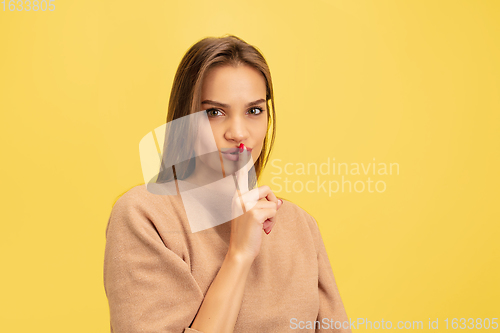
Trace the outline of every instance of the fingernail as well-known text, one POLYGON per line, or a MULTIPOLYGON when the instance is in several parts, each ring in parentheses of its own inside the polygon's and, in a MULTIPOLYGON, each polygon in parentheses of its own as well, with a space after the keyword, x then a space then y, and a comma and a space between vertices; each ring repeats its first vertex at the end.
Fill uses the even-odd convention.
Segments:
POLYGON ((280 203, 283 204, 283 200, 281 199, 279 199, 280 203))

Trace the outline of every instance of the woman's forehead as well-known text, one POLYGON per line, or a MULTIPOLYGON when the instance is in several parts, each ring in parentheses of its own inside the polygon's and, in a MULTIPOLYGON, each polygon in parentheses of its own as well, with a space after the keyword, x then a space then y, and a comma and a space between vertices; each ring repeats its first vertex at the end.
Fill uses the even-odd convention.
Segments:
POLYGON ((265 98, 266 92, 266 82, 264 76, 258 71, 252 67, 246 65, 242 65, 237 67, 229 66, 218 67, 211 69, 203 79, 202 89, 202 100, 209 99, 219 101, 225 103, 220 99, 231 97, 236 98, 239 96, 247 98, 251 98, 255 97, 261 98, 265 98), (250 95, 254 95, 251 97, 247 97, 250 95))

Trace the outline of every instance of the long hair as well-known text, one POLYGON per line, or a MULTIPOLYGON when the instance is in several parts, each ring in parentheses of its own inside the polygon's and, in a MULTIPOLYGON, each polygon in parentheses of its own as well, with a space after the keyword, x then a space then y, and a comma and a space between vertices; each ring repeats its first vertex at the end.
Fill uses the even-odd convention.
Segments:
MULTIPOLYGON (((269 111, 267 132, 260 155, 254 164, 256 179, 249 179, 251 188, 259 178, 269 159, 275 139, 276 129, 274 97, 270 70, 264 57, 258 49, 233 35, 226 35, 222 37, 207 37, 194 44, 186 53, 182 59, 176 72, 170 96, 167 118, 167 123, 190 114, 201 111, 201 89, 204 77, 209 70, 219 66, 231 66, 248 65, 260 72, 265 80, 266 88, 266 104, 269 111)), ((181 136, 179 132, 191 132, 191 128, 176 127, 174 131, 166 134, 165 139, 164 153, 184 154, 185 163, 178 163, 174 168, 162 166, 156 182, 166 182, 171 181, 175 178, 184 179, 191 175, 195 168, 194 147, 194 142, 179 140, 181 136), (176 149, 166 149, 167 145, 176 149)), ((179 157, 170 157, 174 160, 179 157)))

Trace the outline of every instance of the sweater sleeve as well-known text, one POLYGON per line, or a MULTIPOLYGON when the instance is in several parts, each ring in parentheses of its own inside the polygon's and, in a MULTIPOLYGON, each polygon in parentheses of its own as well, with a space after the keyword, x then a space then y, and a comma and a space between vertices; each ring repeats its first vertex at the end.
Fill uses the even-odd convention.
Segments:
POLYGON ((326 327, 317 328, 315 332, 351 332, 348 324, 349 322, 343 303, 340 296, 328 256, 319 228, 315 219, 310 215, 310 222, 311 232, 316 246, 318 262, 318 281, 319 303, 319 310, 317 320, 322 323, 323 318, 327 318, 330 327, 326 327), (337 326, 334 326, 337 321, 337 326))
POLYGON ((203 294, 191 273, 189 265, 178 255, 168 248, 160 236, 146 209, 136 197, 125 194, 114 204, 106 230, 106 241, 104 261, 104 282, 105 292, 108 299, 110 315, 110 328, 112 333, 158 332, 199 333, 199 331, 189 328, 197 313, 203 299, 203 294))

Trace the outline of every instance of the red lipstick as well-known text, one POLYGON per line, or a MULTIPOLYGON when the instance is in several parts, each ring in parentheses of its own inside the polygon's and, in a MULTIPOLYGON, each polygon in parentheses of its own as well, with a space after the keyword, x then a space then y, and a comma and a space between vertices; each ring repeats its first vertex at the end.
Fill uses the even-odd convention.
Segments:
POLYGON ((244 151, 245 147, 247 151, 250 152, 252 151, 252 149, 248 147, 247 147, 242 143, 241 143, 238 148, 239 148, 239 151, 240 153, 244 151))

